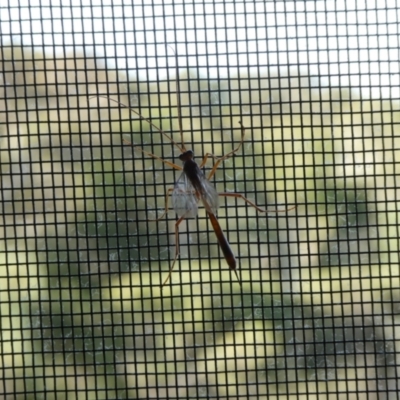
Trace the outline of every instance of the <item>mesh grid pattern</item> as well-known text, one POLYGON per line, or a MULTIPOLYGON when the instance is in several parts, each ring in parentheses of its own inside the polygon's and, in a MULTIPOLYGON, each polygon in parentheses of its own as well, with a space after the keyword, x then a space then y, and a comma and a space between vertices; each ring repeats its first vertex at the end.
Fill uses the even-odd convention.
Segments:
MULTIPOLYGON (((213 2, 77 2, 54 4, 38 1, 0 4, 1 43, 0 98, 0 289, 1 303, 0 392, 5 399, 158 399, 195 398, 242 399, 339 398, 397 399, 399 390, 400 286, 399 263, 399 173, 400 147, 399 34, 400 6, 398 2, 257 1, 213 2), (258 212, 249 202, 222 195, 217 217, 238 261, 239 282, 226 263, 204 209, 179 225, 179 256, 169 282, 161 288, 174 259, 177 215, 171 209, 163 219, 167 191, 178 180, 180 145, 193 150, 199 164, 206 153, 219 157, 235 149, 241 141, 241 121, 246 131, 242 147, 218 168, 211 181, 219 192, 239 193, 269 213, 258 212)), ((215 159, 210 155, 203 169, 209 174, 215 159)))

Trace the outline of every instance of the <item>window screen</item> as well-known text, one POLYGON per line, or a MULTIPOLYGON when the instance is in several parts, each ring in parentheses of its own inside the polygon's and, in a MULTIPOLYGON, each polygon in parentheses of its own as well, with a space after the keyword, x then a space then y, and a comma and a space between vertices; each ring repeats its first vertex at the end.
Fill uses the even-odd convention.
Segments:
POLYGON ((0 60, 0 291, 1 301, 0 390, 3 399, 366 399, 397 399, 399 390, 400 288, 399 265, 399 200, 400 144, 399 38, 400 4, 395 1, 63 1, 5 1, 0 6, 1 39, 0 60), (180 157, 186 149, 194 152, 201 188, 185 188, 180 157), (236 256, 236 272, 230 256, 236 256))

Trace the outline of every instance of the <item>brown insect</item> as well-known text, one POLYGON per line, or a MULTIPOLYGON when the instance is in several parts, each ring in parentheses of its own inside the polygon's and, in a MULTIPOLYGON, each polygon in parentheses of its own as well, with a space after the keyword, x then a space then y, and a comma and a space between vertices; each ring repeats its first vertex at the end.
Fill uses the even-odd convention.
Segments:
MULTIPOLYGON (((124 143, 131 146, 146 155, 158 160, 175 169, 182 172, 173 188, 168 189, 166 196, 165 212, 156 221, 161 220, 168 211, 168 200, 171 196, 173 209, 179 217, 175 224, 175 256, 168 274, 162 285, 162 288, 169 280, 179 255, 179 225, 187 218, 197 217, 199 201, 203 204, 217 238, 222 251, 229 267, 235 274, 240 285, 240 281, 237 269, 237 261, 220 225, 216 215, 219 204, 219 196, 240 198, 262 213, 273 212, 286 212, 295 208, 296 206, 281 210, 264 210, 239 193, 218 193, 210 181, 215 174, 219 165, 239 151, 243 144, 245 135, 245 128, 240 120, 239 124, 241 128, 241 139, 237 147, 220 158, 208 152, 203 158, 199 165, 194 160, 194 153, 186 148, 183 138, 183 131, 180 104, 180 88, 178 74, 178 61, 176 55, 176 74, 177 78, 176 85, 178 119, 180 134, 180 145, 174 141, 171 137, 135 110, 130 110, 140 118, 147 122, 178 148, 181 153, 178 158, 183 162, 181 166, 155 155, 124 139, 124 143), (201 169, 210 157, 216 161, 207 177, 203 174, 201 169)), ((100 95, 100 96, 116 103, 123 107, 127 106, 115 100, 100 95)))

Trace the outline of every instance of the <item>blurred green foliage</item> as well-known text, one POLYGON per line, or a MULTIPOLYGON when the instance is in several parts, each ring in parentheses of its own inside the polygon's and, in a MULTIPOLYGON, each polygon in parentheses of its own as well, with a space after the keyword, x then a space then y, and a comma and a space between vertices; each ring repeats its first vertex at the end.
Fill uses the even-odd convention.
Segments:
POLYGON ((15 46, 3 49, 0 139, 1 197, 0 283, 1 297, 1 392, 21 399, 209 397, 236 398, 241 394, 253 398, 301 393, 337 393, 340 382, 346 381, 346 391, 395 391, 400 309, 398 180, 399 172, 399 103, 359 98, 353 90, 324 88, 318 80, 292 71, 216 80, 197 76, 195 72, 180 73, 182 117, 185 143, 193 145, 194 154, 227 154, 241 138, 238 119, 248 128, 244 148, 217 172, 215 181, 219 190, 241 192, 270 209, 296 204, 297 209, 287 214, 259 215, 249 206, 229 199, 218 214, 239 257, 242 291, 224 264, 204 215, 181 226, 181 259, 172 276, 172 282, 161 291, 159 286, 169 269, 174 245, 174 218, 153 222, 164 206, 166 188, 172 185, 177 175, 161 163, 122 143, 124 138, 165 159, 175 162, 178 150, 146 122, 140 120, 126 108, 96 96, 103 93, 135 109, 179 142, 176 103, 172 82, 114 84, 109 82, 127 82, 127 77, 83 56, 62 59, 15 46))

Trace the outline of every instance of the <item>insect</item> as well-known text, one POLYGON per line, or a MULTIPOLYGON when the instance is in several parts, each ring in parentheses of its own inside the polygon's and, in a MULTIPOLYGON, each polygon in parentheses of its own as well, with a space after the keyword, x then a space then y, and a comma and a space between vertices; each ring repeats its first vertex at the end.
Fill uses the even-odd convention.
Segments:
MULTIPOLYGON (((241 139, 237 147, 220 158, 208 152, 203 158, 200 164, 195 163, 193 151, 187 149, 184 143, 180 101, 180 89, 178 73, 178 63, 176 53, 176 78, 177 112, 180 135, 180 145, 176 142, 166 133, 131 107, 130 110, 142 120, 147 122, 180 150, 179 160, 184 164, 181 166, 147 151, 136 145, 124 139, 124 143, 148 156, 158 160, 174 169, 182 172, 173 188, 168 189, 166 194, 165 209, 162 215, 156 221, 161 220, 166 214, 169 208, 168 203, 171 196, 172 206, 178 217, 175 226, 175 251, 174 258, 168 274, 161 286, 162 288, 169 281, 179 255, 179 226, 185 219, 197 217, 199 201, 203 204, 229 268, 234 272, 239 283, 241 285, 237 269, 237 262, 234 254, 216 216, 219 203, 219 196, 232 197, 242 199, 261 213, 276 212, 286 212, 292 210, 295 206, 281 210, 264 210, 239 193, 218 193, 210 181, 215 174, 220 164, 238 152, 243 144, 245 136, 245 128, 240 120, 239 124, 241 129, 241 139), (201 169, 210 157, 216 160, 207 178, 201 169)), ((116 103, 123 107, 127 106, 115 100, 100 95, 100 96, 116 103)))

